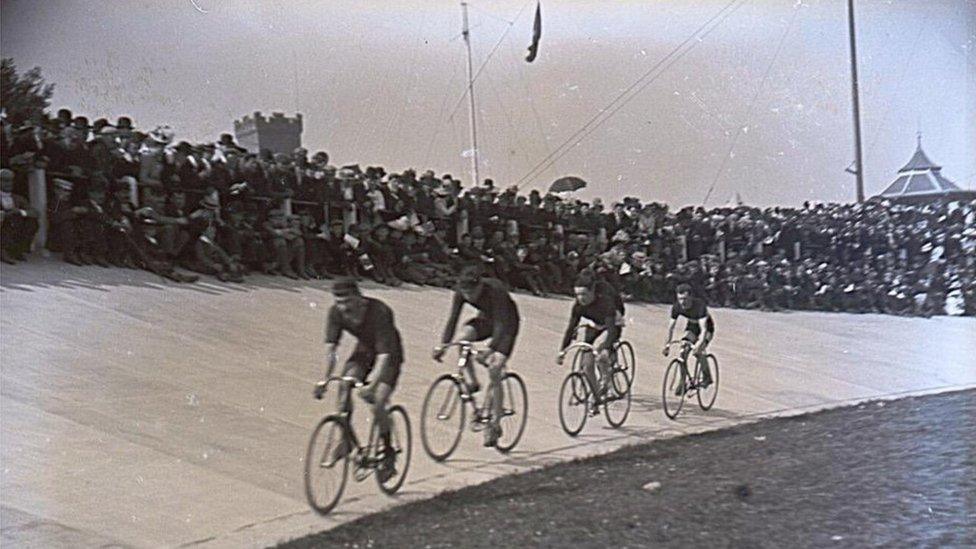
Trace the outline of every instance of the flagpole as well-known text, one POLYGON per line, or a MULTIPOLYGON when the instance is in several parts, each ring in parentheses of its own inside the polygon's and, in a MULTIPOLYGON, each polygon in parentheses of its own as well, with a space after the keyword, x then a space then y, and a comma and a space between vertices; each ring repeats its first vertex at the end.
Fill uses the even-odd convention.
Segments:
POLYGON ((852 82, 852 92, 853 118, 855 138, 855 161, 856 165, 854 173, 856 177, 856 195, 858 203, 863 203, 865 199, 864 192, 864 176, 860 116, 859 95, 855 37, 854 5, 853 0, 848 0, 848 13, 852 82))
POLYGON ((468 21, 467 2, 461 2, 463 17, 463 30, 462 32, 467 51, 467 67, 468 87, 469 111, 471 138, 472 180, 474 188, 480 185, 478 160, 478 152, 476 122, 476 111, 473 84, 472 60, 468 21))

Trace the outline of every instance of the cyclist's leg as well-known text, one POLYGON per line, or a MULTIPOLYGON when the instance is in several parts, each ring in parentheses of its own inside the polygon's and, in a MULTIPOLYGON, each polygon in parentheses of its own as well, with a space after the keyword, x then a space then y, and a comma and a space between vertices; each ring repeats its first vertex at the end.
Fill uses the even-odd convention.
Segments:
POLYGON ((492 333, 490 348, 492 352, 488 359, 488 363, 490 378, 490 384, 488 396, 491 400, 491 428, 486 430, 486 443, 493 442, 501 435, 500 421, 503 411, 503 389, 500 382, 504 374, 504 369, 513 350, 519 326, 517 322, 510 326, 506 326, 497 333, 492 333))
POLYGON ((371 405, 374 420, 379 428, 379 433, 384 444, 388 447, 390 440, 390 427, 387 411, 391 395, 395 389, 400 373, 400 365, 395 365, 391 364, 384 374, 383 379, 375 379, 376 389, 374 395, 374 401, 371 405))
POLYGON ((503 354, 494 350, 488 358, 487 362, 490 380, 488 390, 488 398, 490 401, 490 410, 491 416, 490 427, 485 430, 485 437, 486 445, 493 445, 501 433, 499 424, 503 411, 503 393, 501 381, 507 361, 507 357, 503 354))
MULTIPOLYGON (((595 373, 594 366, 594 353, 583 352, 580 360, 582 369, 591 387, 595 390, 599 387, 598 380, 595 373)), ((600 335, 600 331, 592 327, 588 326, 584 330, 584 341, 592 345, 596 339, 600 335)))
MULTIPOLYGON (((346 362, 343 368, 341 375, 355 378, 360 381, 364 381, 370 370, 375 359, 368 351, 357 346, 353 353, 346 362)), ((344 383, 339 386, 338 399, 338 409, 342 412, 351 412, 352 406, 349 398, 350 386, 344 383)))
MULTIPOLYGON (((481 341, 486 339, 491 336, 491 321, 486 317, 478 315, 467 322, 462 328, 460 335, 460 340, 465 341, 481 341)), ((468 377, 472 391, 476 392, 480 387, 475 371, 473 361, 468 361, 464 368, 466 377, 468 377)))
POLYGON ((599 368, 605 389, 611 381, 612 371, 611 369, 615 360, 615 347, 620 338, 620 328, 614 326, 605 330, 605 337, 598 347, 597 360, 597 364, 599 368))
MULTIPOLYGON (((676 394, 681 396, 685 391, 685 380, 691 376, 691 374, 688 370, 688 352, 684 350, 681 357, 682 369, 682 374, 676 394)), ((699 335, 699 331, 695 329, 694 325, 689 325, 682 339, 693 345, 696 343, 699 335)))
POLYGON ((703 335, 703 340, 701 353, 699 359, 702 370, 702 384, 708 386, 712 381, 709 364, 707 358, 707 349, 714 334, 711 332, 706 331, 703 335))
MULTIPOLYGON (((343 369, 342 375, 353 377, 361 381, 364 380, 372 363, 372 358, 369 353, 357 348, 346 362, 343 369)), ((350 386, 344 383, 340 385, 338 396, 338 409, 342 412, 351 414, 352 410, 350 398, 350 386)), ((353 449, 351 441, 346 438, 334 447, 332 455, 332 461, 334 462, 346 456, 353 449)))
POLYGON ((377 473, 381 481, 385 482, 395 474, 395 463, 396 457, 393 451, 391 435, 391 427, 387 409, 391 395, 395 387, 386 380, 376 380, 376 387, 374 401, 371 405, 373 416, 379 431, 378 450, 382 457, 377 473))

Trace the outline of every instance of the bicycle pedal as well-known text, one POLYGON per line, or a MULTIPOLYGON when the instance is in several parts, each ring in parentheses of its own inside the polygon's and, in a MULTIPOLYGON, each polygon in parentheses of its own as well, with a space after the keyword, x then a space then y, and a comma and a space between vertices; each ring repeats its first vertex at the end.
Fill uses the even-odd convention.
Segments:
POLYGON ((361 482, 367 478, 368 478, 372 471, 372 469, 364 467, 358 467, 354 470, 353 475, 354 479, 358 482, 361 482))

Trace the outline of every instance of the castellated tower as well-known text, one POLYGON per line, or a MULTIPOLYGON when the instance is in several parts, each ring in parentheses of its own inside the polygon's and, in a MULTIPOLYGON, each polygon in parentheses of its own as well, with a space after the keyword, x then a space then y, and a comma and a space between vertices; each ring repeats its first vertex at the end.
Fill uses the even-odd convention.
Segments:
POLYGON ((249 115, 234 121, 234 133, 239 144, 250 152, 257 153, 266 148, 273 153, 290 153, 296 148, 301 147, 301 135, 303 130, 302 113, 296 113, 295 117, 286 117, 282 112, 273 112, 270 117, 264 116, 259 110, 249 115))

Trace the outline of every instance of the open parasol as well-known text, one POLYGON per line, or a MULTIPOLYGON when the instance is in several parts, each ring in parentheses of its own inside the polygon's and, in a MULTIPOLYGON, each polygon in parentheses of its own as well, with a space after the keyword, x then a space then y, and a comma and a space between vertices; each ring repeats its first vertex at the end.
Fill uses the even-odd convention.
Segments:
POLYGON ((580 178, 572 176, 569 176, 558 179, 552 183, 548 191, 552 193, 573 192, 588 186, 586 182, 580 178))

